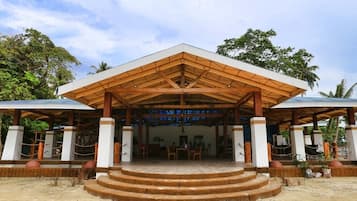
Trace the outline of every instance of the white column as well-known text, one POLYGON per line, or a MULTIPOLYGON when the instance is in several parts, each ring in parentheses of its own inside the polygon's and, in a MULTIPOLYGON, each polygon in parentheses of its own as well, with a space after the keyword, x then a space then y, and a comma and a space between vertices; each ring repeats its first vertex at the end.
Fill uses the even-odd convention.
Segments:
POLYGON ((312 143, 311 136, 309 135, 304 135, 304 139, 305 145, 312 145, 312 143))
POLYGON ((54 131, 46 131, 45 136, 44 153, 44 158, 52 158, 53 150, 53 148, 55 141, 54 131))
POLYGON ((244 149, 244 137, 243 126, 241 125, 234 125, 232 129, 233 134, 232 138, 233 153, 233 157, 235 162, 245 162, 244 149))
POLYGON ((293 156, 296 156, 296 159, 300 161, 304 161, 306 160, 305 147, 304 141, 303 130, 302 126, 294 125, 293 124, 290 128, 291 147, 293 156))
POLYGON ((114 119, 110 117, 102 117, 100 120, 99 134, 98 145, 97 167, 106 168, 111 167, 113 166, 114 148, 114 141, 115 123, 115 119, 114 119))
POLYGON ((131 126, 123 126, 122 143, 122 157, 121 157, 123 162, 131 162, 132 160, 133 142, 133 127, 131 126))
POLYGON ((24 128, 23 126, 13 125, 14 126, 9 126, 7 135, 1 160, 20 160, 21 158, 21 153, 23 137, 24 128))
POLYGON ((324 153, 322 152, 324 152, 323 143, 323 138, 321 130, 313 130, 314 145, 317 145, 318 146, 317 151, 318 152, 324 153))
POLYGON ((353 161, 357 160, 357 125, 348 125, 350 126, 346 126, 346 138, 348 150, 348 160, 353 160, 353 161))
POLYGON ((250 119, 251 133, 252 153, 253 166, 258 168, 265 167, 269 167, 268 153, 267 146, 267 137, 266 122, 265 117, 254 117, 250 119))
POLYGON ((76 135, 76 127, 72 126, 66 126, 64 127, 63 140, 62 147, 61 160, 63 161, 67 161, 74 160, 75 143, 76 135))

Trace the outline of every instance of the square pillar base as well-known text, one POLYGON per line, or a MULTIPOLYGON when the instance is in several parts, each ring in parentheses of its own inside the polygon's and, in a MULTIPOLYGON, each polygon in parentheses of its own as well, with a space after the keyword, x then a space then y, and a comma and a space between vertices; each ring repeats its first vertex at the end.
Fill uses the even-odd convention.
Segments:
POLYGON ((305 161, 306 159, 305 147, 304 140, 303 130, 302 126, 294 125, 290 127, 291 146, 293 156, 296 156, 296 159, 300 161, 305 161))
POLYGON ((61 160, 64 161, 69 161, 74 160, 75 145, 76 133, 76 127, 72 126, 66 126, 64 127, 63 140, 62 147, 61 160))
POLYGON ((322 134, 321 130, 313 130, 313 133, 314 145, 317 145, 318 146, 317 151, 317 152, 324 153, 324 149, 323 144, 324 143, 322 134))
POLYGON ((346 138, 348 150, 348 160, 353 160, 353 161, 357 160, 357 125, 348 125, 350 126, 346 126, 346 138))
POLYGON ((122 141, 122 154, 121 159, 122 157, 122 162, 131 162, 132 160, 133 142, 133 127, 131 126, 123 126, 122 141))
POLYGON ((104 117, 100 119, 99 133, 98 146, 97 168, 98 167, 103 168, 113 167, 114 149, 114 141, 115 123, 115 119, 108 117, 104 117))
POLYGON ((42 157, 46 158, 50 158, 48 159, 52 158, 53 151, 53 147, 55 142, 55 138, 54 131, 46 131, 45 135, 44 152, 44 156, 42 157))
POLYGON ((251 130, 251 134, 252 152, 253 166, 256 167, 260 168, 269 167, 269 163, 267 145, 267 135, 266 122, 265 117, 254 117, 250 119, 251 130))
POLYGON ((235 162, 245 162, 244 143, 244 137, 243 126, 241 125, 234 125, 232 129, 233 134, 232 138, 233 154, 233 158, 235 162))
POLYGON ((20 160, 21 158, 21 153, 23 137, 24 128, 23 126, 13 125, 14 126, 9 126, 7 135, 1 160, 20 160))

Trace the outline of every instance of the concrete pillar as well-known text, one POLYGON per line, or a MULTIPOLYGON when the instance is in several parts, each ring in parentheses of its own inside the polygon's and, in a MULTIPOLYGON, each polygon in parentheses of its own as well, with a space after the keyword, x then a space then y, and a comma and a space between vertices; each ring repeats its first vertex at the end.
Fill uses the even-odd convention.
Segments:
POLYGON ((66 126, 64 127, 63 140, 62 147, 61 160, 64 161, 69 161, 74 160, 75 145, 76 133, 76 127, 72 126, 66 126))
POLYGON ((254 117, 250 119, 251 131, 252 154, 253 164, 254 167, 262 168, 263 167, 269 167, 268 153, 267 146, 267 137, 266 122, 265 117, 254 117))
POLYGON ((321 130, 313 130, 314 145, 317 145, 318 146, 317 151, 318 152, 322 153, 324 152, 323 143, 323 138, 321 130))
POLYGON ((52 158, 53 153, 53 149, 55 142, 55 138, 54 131, 46 131, 45 136, 44 153, 44 158, 52 158))
POLYGON ((235 162, 245 162, 244 148, 244 139, 243 126, 241 125, 234 125, 232 129, 233 133, 232 139, 233 153, 233 157, 235 162))
POLYGON ((23 137, 24 128, 23 126, 13 125, 14 126, 9 126, 7 135, 1 160, 20 160, 21 158, 21 153, 23 137))
POLYGON ((132 160, 133 142, 133 127, 131 126, 123 126, 122 143, 122 161, 125 162, 131 162, 132 160))
POLYGON ((346 126, 346 138, 348 150, 348 160, 351 160, 356 161, 357 159, 357 126, 355 125, 348 125, 350 126, 346 126))
POLYGON ((304 139, 305 145, 312 145, 312 143, 311 136, 309 135, 304 135, 304 139))
POLYGON ((104 168, 112 167, 113 165, 114 149, 114 141, 115 123, 115 119, 114 119, 110 117, 102 117, 100 120, 99 134, 98 145, 98 150, 97 167, 104 168))
POLYGON ((287 141, 285 137, 282 135, 276 135, 277 144, 278 146, 287 145, 287 141))
POLYGON ((294 125, 293 124, 290 128, 291 147, 293 156, 296 156, 296 159, 300 161, 304 161, 306 160, 305 147, 304 141, 303 130, 302 126, 294 125))

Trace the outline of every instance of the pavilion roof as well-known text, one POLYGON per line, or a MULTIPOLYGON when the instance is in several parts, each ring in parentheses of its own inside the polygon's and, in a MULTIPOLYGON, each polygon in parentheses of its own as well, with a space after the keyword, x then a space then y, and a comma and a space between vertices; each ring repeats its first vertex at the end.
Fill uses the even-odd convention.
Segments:
POLYGON ((307 89, 307 83, 297 79, 277 73, 249 64, 202 49, 185 44, 180 44, 173 47, 151 54, 116 67, 87 77, 59 87, 59 94, 88 105, 95 108, 103 108, 104 96, 104 92, 111 92, 114 98, 113 106, 117 108, 124 108, 129 106, 133 108, 137 107, 178 108, 192 108, 191 105, 196 105, 196 108, 214 108, 233 107, 238 104, 250 107, 253 105, 253 101, 249 100, 253 91, 261 91, 263 107, 268 108, 301 93, 307 89))

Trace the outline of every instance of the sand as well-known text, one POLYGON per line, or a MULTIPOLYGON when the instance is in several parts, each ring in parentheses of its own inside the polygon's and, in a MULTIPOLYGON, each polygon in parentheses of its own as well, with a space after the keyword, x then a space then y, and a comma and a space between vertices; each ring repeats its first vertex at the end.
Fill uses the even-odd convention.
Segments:
MULTIPOLYGON (((60 201, 87 201, 106 200, 89 194, 83 190, 83 185, 73 182, 73 179, 63 178, 59 179, 56 184, 55 179, 51 178, 0 178, 0 201, 49 201, 53 200, 60 201)), ((289 187, 285 186, 280 194, 273 198, 261 199, 261 201, 318 201, 322 200, 327 201, 357 201, 357 177, 339 177, 327 179, 322 178, 306 179, 302 179, 302 185, 289 187)))

